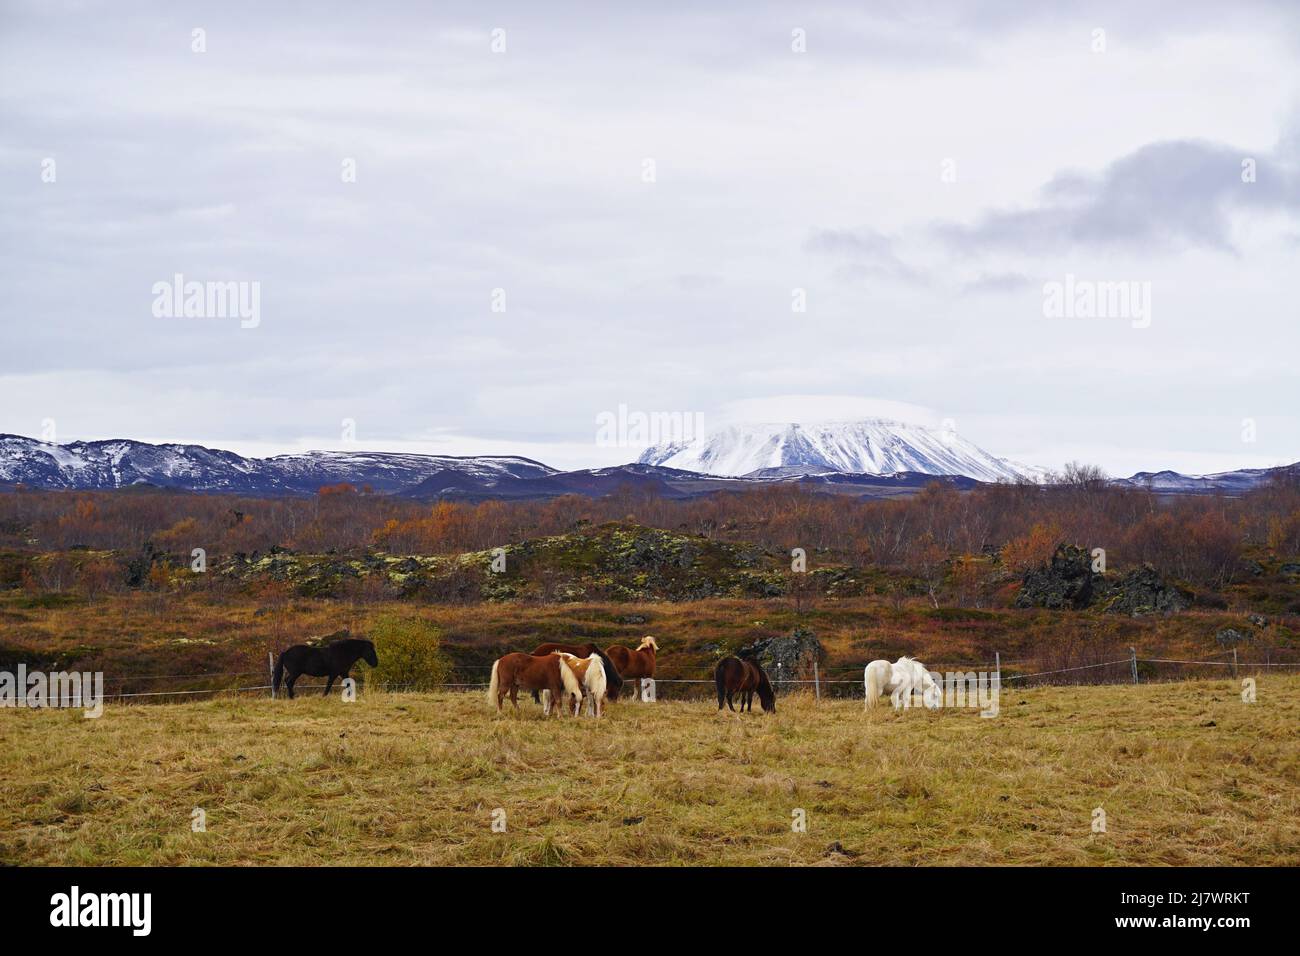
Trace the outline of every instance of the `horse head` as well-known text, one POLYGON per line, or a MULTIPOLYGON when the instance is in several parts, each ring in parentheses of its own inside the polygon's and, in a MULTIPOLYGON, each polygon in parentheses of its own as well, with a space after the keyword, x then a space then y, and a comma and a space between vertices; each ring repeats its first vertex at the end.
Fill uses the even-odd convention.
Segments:
POLYGON ((373 642, 366 640, 360 642, 362 645, 362 658, 372 667, 378 667, 378 660, 376 650, 373 642))
POLYGON ((773 688, 765 672, 755 664, 759 674, 759 679, 757 690, 763 712, 776 712, 776 696, 773 688))

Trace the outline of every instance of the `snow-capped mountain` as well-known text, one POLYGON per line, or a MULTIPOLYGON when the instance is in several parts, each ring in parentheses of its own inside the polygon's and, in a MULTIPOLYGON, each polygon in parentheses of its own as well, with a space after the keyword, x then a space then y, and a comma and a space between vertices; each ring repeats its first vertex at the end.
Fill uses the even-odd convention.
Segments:
POLYGON ((1037 479, 1036 471, 992 455, 953 433, 885 419, 871 419, 852 422, 816 424, 735 424, 695 440, 657 445, 643 453, 638 462, 721 476, 753 476, 836 473, 886 475, 904 471, 935 475, 960 475, 987 482, 1037 479))
POLYGON ((0 435, 0 483, 47 488, 107 489, 143 484, 204 492, 221 491, 254 494, 314 493, 320 486, 345 482, 383 492, 400 492, 440 475, 448 476, 449 485, 468 478, 476 487, 489 488, 502 481, 543 478, 555 474, 557 470, 526 458, 510 456, 463 457, 391 453, 317 451, 258 459, 196 445, 174 444, 157 445, 129 440, 78 442, 60 445, 12 435, 0 435))
POLYGON ((1201 475, 1185 475, 1169 470, 1157 472, 1139 472, 1126 479, 1114 479, 1112 484, 1142 488, 1157 492, 1182 494, 1195 493, 1244 492, 1263 485, 1277 475, 1287 472, 1297 474, 1300 464, 1280 467, 1245 469, 1201 475))

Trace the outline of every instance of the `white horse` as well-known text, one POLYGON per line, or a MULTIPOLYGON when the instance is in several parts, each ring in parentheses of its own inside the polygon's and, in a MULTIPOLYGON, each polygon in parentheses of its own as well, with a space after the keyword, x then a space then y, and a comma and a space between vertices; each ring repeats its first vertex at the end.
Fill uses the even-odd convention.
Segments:
MULTIPOLYGON (((575 676, 585 695, 578 693, 574 706, 574 717, 579 715, 584 697, 588 704, 588 714, 598 717, 603 715, 605 702, 607 698, 607 680, 603 664, 599 656, 595 654, 583 658, 564 652, 554 652, 561 658, 562 666, 566 666, 575 676)), ((543 691, 544 706, 548 703, 549 691, 543 691)))
POLYGON ((865 709, 875 707, 883 694, 890 693, 892 706, 896 709, 910 708, 914 691, 921 690, 923 704, 930 709, 939 708, 943 692, 923 664, 903 655, 897 662, 892 663, 882 659, 873 661, 864 668, 865 709))

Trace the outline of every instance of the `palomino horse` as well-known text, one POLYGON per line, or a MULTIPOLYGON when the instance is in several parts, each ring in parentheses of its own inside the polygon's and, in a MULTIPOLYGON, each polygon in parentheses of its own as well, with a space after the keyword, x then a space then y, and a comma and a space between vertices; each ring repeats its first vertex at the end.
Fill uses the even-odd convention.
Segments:
MULTIPOLYGON (((505 655, 493 664, 487 697, 489 704, 494 702, 499 712, 502 707, 502 701, 508 692, 514 708, 518 710, 517 693, 521 687, 528 690, 548 691, 551 695, 545 706, 545 713, 550 714, 550 701, 564 701, 570 693, 576 695, 580 701, 583 695, 582 687, 572 669, 557 654, 538 657, 518 652, 505 655)), ((556 714, 560 713, 561 708, 556 707, 556 714)))
MULTIPOLYGON (((563 652, 556 652, 577 678, 582 688, 586 693, 590 713, 596 717, 602 716, 607 693, 606 675, 601 657, 597 654, 581 657, 563 652)), ((574 715, 578 716, 582 703, 581 693, 574 704, 574 715)), ((563 699, 567 705, 568 697, 567 693, 563 699)))
POLYGON ((624 681, 631 682, 634 690, 633 698, 640 699, 640 680, 644 678, 654 678, 657 650, 657 641, 651 636, 645 636, 634 651, 622 645, 611 645, 605 649, 605 654, 613 663, 624 681))
POLYGON ((894 709, 910 708, 914 691, 920 691, 924 705, 931 710, 941 705, 941 690, 924 665, 904 655, 894 664, 882 659, 873 661, 867 665, 864 671, 865 709, 875 707, 883 694, 889 693, 894 709))
POLYGON ((358 659, 363 659, 372 667, 378 666, 377 655, 372 641, 359 639, 346 639, 333 642, 323 648, 306 645, 295 645, 284 651, 277 660, 273 672, 273 689, 277 693, 287 670, 288 675, 287 686, 289 699, 294 699, 294 683, 303 674, 318 677, 329 677, 323 695, 328 696, 335 680, 347 677, 351 668, 358 659))
POLYGON ((718 698, 718 710, 722 709, 725 697, 726 706, 734 712, 733 695, 738 691, 741 695, 741 711, 752 708, 753 693, 758 692, 763 712, 774 712, 776 708, 775 694, 767 675, 756 662, 729 657, 720 661, 715 670, 715 680, 718 698))
MULTIPOLYGON (((602 662, 608 695, 610 699, 615 699, 620 695, 624 681, 618 670, 608 656, 594 644, 573 644, 545 643, 540 645, 531 652, 535 657, 558 652, 563 652, 582 658, 589 657, 593 654, 597 655, 602 662)), ((534 691, 534 699, 538 700, 538 694, 534 691)))

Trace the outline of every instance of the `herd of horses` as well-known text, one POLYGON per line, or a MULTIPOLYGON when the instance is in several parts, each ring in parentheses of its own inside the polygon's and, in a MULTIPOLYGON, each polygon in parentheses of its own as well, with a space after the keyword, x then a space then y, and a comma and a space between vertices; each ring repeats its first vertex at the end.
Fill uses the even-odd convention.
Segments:
MULTIPOLYGON (((655 676, 658 648, 656 638, 646 635, 635 649, 615 644, 602 650, 594 644, 543 643, 529 653, 517 652, 504 655, 493 663, 487 698, 500 712, 507 696, 518 711, 518 692, 525 689, 542 705, 544 715, 580 714, 585 702, 589 716, 602 717, 607 701, 618 699, 629 683, 636 698, 641 681, 655 676)), ((294 684, 301 675, 329 678, 323 694, 328 695, 336 679, 346 678, 358 659, 378 667, 377 652, 371 640, 343 639, 322 647, 295 645, 282 653, 274 666, 272 686, 277 694, 285 678, 289 698, 294 698, 294 684)), ((888 694, 895 709, 910 708, 914 695, 919 695, 925 707, 935 709, 941 704, 941 690, 925 666, 905 655, 895 662, 875 659, 864 668, 865 708, 875 707, 882 696, 888 694)), ((727 656, 716 665, 714 675, 719 711, 725 706, 733 712, 736 694, 740 695, 740 711, 752 710, 753 697, 757 694, 763 712, 776 712, 776 691, 761 665, 753 660, 727 656)))
POLYGON ((500 711, 507 694, 517 711, 519 689, 527 690, 542 704, 544 715, 563 714, 571 708, 574 715, 579 715, 585 700, 590 716, 603 716, 606 701, 620 697, 625 687, 631 682, 635 698, 640 680, 654 677, 659 645, 654 637, 646 636, 635 649, 613 644, 602 651, 594 644, 574 644, 544 643, 528 653, 518 652, 507 654, 495 661, 492 666, 487 698, 500 711))

